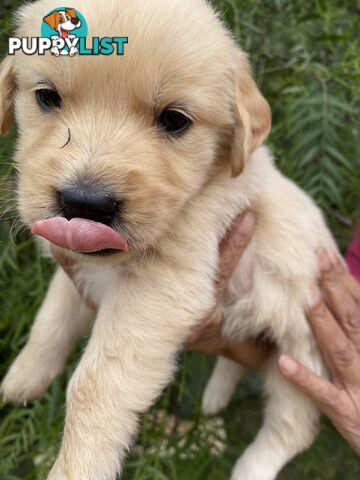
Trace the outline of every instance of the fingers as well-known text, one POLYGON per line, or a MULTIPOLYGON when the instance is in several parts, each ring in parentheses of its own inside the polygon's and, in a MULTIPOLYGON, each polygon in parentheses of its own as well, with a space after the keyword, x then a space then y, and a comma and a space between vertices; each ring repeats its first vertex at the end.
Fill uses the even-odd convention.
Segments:
POLYGON ((222 318, 222 310, 220 305, 216 309, 206 321, 201 323, 193 328, 186 340, 185 345, 186 349, 196 349, 197 345, 204 340, 214 336, 217 337, 219 344, 222 338, 221 330, 222 318))
POLYGON ((325 362, 332 373, 334 378, 343 385, 358 385, 360 378, 360 357, 353 343, 347 336, 326 306, 322 298, 316 306, 311 309, 308 314, 308 320, 323 354, 325 362))
POLYGON ((262 368, 272 352, 272 346, 258 342, 252 341, 238 341, 230 340, 225 343, 220 355, 222 355, 248 368, 260 370, 262 368))
POLYGON ((240 258, 245 249, 252 237, 255 227, 255 215, 251 212, 247 212, 236 219, 231 229, 221 243, 220 248, 220 258, 218 278, 216 284, 216 295, 218 300, 220 299, 232 274, 233 273, 240 258))
POLYGON ((326 252, 323 250, 319 252, 320 266, 322 274, 320 283, 327 303, 334 316, 356 348, 360 353, 360 285, 346 269, 339 259, 332 263, 326 252))
POLYGON ((287 355, 282 355, 278 361, 278 365, 281 372, 284 376, 294 384, 317 404, 323 412, 329 415, 333 410, 339 401, 339 397, 341 393, 333 384, 311 372, 301 364, 296 361, 291 357, 287 355))

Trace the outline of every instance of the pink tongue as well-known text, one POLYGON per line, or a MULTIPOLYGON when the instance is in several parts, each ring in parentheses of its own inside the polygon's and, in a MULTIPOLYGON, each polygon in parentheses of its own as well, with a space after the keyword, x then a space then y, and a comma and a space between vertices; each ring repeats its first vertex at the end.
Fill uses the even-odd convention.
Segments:
POLYGON ((69 31, 64 29, 61 26, 60 29, 61 27, 60 33, 61 31, 61 37, 65 39, 66 38, 68 37, 69 31))
POLYGON ((103 224, 96 222, 79 218, 74 218, 69 221, 62 217, 56 217, 51 219, 35 222, 32 228, 32 233, 44 237, 52 243, 60 247, 77 252, 87 253, 96 252, 107 249, 123 250, 127 252, 128 246, 124 238, 109 227, 103 224))

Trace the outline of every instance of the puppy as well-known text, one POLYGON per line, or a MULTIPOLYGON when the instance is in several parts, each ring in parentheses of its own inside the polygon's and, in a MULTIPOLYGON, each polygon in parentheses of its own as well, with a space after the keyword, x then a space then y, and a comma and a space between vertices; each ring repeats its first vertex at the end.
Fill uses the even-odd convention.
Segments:
MULTIPOLYGON (((192 328, 211 311, 218 260, 218 244, 237 214, 249 208, 256 212, 257 229, 231 280, 224 302, 224 334, 238 339, 255 337, 263 331, 276 342, 279 352, 291 354, 320 376, 327 373, 304 313, 313 301, 312 286, 319 277, 315 251, 321 247, 336 253, 336 247, 321 214, 310 198, 275 168, 269 150, 262 145, 271 128, 271 110, 251 77, 248 61, 205 0, 133 0, 93 2, 74 0, 72 5, 85 16, 92 36, 128 35, 129 43, 125 56, 77 56, 73 58, 16 55, 3 61, 0 78, 0 126, 4 133, 12 123, 14 110, 20 133, 15 161, 19 172, 18 203, 23 220, 37 234, 61 246, 78 264, 76 280, 99 307, 96 317, 83 302, 72 283, 59 268, 55 274, 26 344, 2 383, 2 392, 6 399, 20 403, 41 396, 53 379, 59 374, 73 345, 84 332, 92 328, 91 338, 68 386, 66 419, 61 450, 48 478, 52 480, 114 480, 137 431, 139 416, 153 404, 173 376, 177 355, 192 328)), ((234 467, 231 480, 272 480, 291 458, 310 446, 317 432, 319 413, 313 404, 278 374, 275 357, 265 367, 267 399, 263 427, 234 467)), ((220 360, 204 395, 203 410, 211 414, 226 406, 243 369, 227 360, 220 360)), ((35 36, 44 13, 53 7, 51 0, 39 0, 20 9, 17 36, 35 36)))
POLYGON ((81 26, 81 22, 76 13, 75 9, 65 9, 63 10, 57 10, 43 18, 43 21, 49 25, 51 29, 56 30, 61 38, 66 38, 69 36, 69 32, 81 26))
MULTIPOLYGON (((43 18, 43 21, 58 33, 58 36, 53 36, 50 38, 55 39, 59 37, 65 39, 69 38, 70 39, 75 38, 75 35, 69 33, 81 26, 81 20, 77 16, 75 9, 63 9, 61 10, 57 10, 43 18)), ((63 50, 60 52, 58 47, 54 47, 50 50, 55 56, 59 56, 60 54, 73 56, 79 51, 77 47, 71 47, 69 53, 67 50, 63 50)))

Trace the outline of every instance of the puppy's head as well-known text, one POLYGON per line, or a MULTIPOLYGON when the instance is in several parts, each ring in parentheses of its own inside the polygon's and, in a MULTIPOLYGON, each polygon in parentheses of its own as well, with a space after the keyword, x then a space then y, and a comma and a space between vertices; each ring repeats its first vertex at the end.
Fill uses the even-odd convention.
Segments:
POLYGON ((71 31, 81 26, 81 20, 77 17, 75 9, 64 9, 66 10, 55 11, 43 18, 43 21, 49 25, 53 29, 57 31, 62 38, 67 38, 67 37, 71 31))
MULTIPOLYGON (((5 133, 15 115, 19 128, 19 140, 16 158, 19 172, 19 208, 25 222, 30 226, 41 220, 49 220, 48 231, 59 229, 66 247, 81 252, 100 251, 115 247, 117 234, 131 250, 144 249, 153 244, 173 225, 177 215, 217 172, 227 168, 229 175, 238 176, 252 152, 263 143, 270 129, 271 117, 269 107, 254 83, 246 56, 237 47, 207 3, 202 0, 126 0, 119 2, 90 3, 85 0, 74 0, 73 4, 86 18, 91 36, 129 36, 129 41, 124 56, 78 56, 71 58, 17 55, 4 61, 0 73, 0 129, 5 133), (71 230, 64 219, 81 218, 71 222, 71 230)), ((50 9, 50 0, 42 0, 21 9, 17 36, 35 36, 44 13, 50 9)))

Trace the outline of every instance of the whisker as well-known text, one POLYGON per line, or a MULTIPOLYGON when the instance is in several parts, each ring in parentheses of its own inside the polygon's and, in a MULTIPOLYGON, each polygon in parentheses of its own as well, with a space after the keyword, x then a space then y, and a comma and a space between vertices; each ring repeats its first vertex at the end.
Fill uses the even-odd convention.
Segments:
POLYGON ((70 143, 71 139, 71 132, 69 127, 68 129, 68 139, 66 143, 64 143, 66 144, 62 146, 61 149, 63 149, 70 143))

